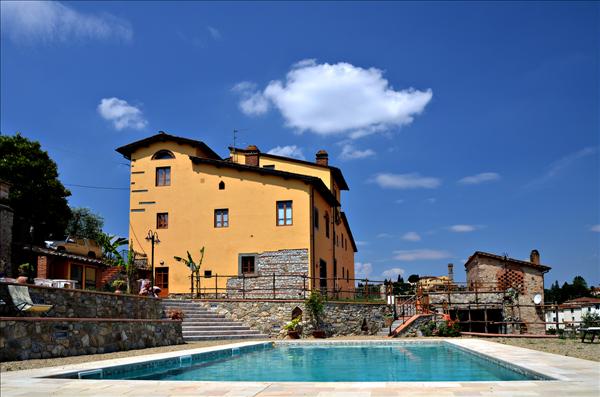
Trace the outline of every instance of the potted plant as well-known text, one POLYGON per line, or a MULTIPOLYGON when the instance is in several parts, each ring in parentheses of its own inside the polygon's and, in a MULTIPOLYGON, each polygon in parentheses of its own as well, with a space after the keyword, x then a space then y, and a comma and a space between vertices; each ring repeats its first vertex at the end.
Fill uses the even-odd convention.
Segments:
POLYGON ((313 291, 310 295, 305 304, 306 308, 310 312, 314 328, 313 333, 313 337, 318 338, 325 338, 326 334, 324 330, 321 329, 322 321, 322 316, 324 312, 324 301, 322 296, 318 291, 313 291))
POLYGON ((288 322, 284 327, 284 328, 287 332, 288 337, 292 339, 298 339, 300 338, 301 322, 301 317, 297 317, 288 322))
POLYGON ((117 279, 112 282, 112 285, 115 289, 115 293, 117 294, 121 294, 123 288, 126 288, 127 284, 128 283, 124 280, 120 279, 117 279))
POLYGON ((390 327, 392 324, 394 320, 393 315, 388 313, 384 317, 385 323, 385 327, 390 327))

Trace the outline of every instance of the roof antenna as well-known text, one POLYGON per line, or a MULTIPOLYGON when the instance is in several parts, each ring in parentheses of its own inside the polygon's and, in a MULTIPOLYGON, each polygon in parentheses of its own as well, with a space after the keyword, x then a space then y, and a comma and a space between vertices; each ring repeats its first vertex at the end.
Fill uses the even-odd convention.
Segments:
POLYGON ((233 129, 233 152, 234 150, 233 157, 234 163, 237 163, 237 150, 236 145, 238 129, 233 129))

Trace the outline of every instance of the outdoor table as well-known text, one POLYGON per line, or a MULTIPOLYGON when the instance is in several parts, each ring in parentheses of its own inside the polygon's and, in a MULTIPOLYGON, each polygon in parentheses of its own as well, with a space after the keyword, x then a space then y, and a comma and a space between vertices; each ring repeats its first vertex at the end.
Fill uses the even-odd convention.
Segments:
POLYGON ((589 327, 587 328, 581 328, 580 331, 582 332, 582 336, 581 341, 584 342, 585 338, 588 333, 591 334, 591 343, 593 343, 596 335, 600 334, 600 327, 589 327))

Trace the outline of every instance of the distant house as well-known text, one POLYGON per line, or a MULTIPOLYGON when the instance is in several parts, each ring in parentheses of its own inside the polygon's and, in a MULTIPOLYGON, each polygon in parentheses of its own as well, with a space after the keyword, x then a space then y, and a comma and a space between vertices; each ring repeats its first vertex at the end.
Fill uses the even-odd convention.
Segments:
POLYGON ((511 317, 517 317, 521 323, 521 329, 523 333, 545 333, 544 323, 545 319, 542 305, 544 301, 544 276, 551 268, 541 264, 538 250, 532 250, 530 254, 530 260, 526 261, 479 251, 470 256, 465 264, 467 275, 467 285, 470 290, 490 290, 505 291, 512 290, 517 293, 518 312, 511 317), (535 295, 539 295, 538 303, 534 302, 535 295))
POLYGON ((545 314, 547 324, 546 329, 556 329, 556 323, 558 323, 558 328, 563 329, 566 327, 578 328, 584 315, 590 313, 595 313, 600 314, 600 298, 582 297, 567 301, 555 308, 548 308, 545 314))
POLYGON ((423 276, 419 277, 418 286, 424 291, 447 290, 451 290, 456 288, 456 284, 454 283, 453 268, 453 264, 449 263, 448 266, 448 276, 423 276))

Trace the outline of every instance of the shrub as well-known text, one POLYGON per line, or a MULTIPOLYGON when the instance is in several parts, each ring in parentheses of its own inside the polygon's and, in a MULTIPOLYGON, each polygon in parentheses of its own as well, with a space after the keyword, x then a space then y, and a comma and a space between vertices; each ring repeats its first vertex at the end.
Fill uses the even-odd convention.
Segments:
POLYGON ((324 312, 324 301, 322 295, 317 291, 313 291, 308 298, 305 303, 306 307, 311 314, 313 319, 315 328, 319 327, 321 323, 322 315, 324 312))
POLYGON ((291 322, 286 323, 283 328, 288 331, 297 331, 300 326, 301 318, 302 317, 297 317, 290 321, 291 322))
POLYGON ((438 336, 449 337, 455 337, 460 336, 460 327, 458 323, 456 322, 446 321, 438 326, 438 336))
POLYGON ((169 309, 167 312, 167 316, 173 320, 183 320, 184 316, 184 314, 182 310, 178 309, 169 309))
POLYGON ((592 327, 599 327, 600 325, 600 314, 598 313, 592 313, 588 312, 582 316, 582 320, 581 327, 585 328, 592 327))
POLYGON ((127 282, 125 280, 119 279, 117 279, 112 282, 113 289, 114 288, 117 290, 121 290, 127 286, 127 282))
POLYGON ((443 323, 438 324, 437 322, 432 320, 419 328, 423 336, 430 336, 451 337, 455 337, 460 336, 460 327, 458 322, 445 320, 443 323))
POLYGON ((435 321, 429 321, 429 322, 420 327, 420 330, 424 337, 425 336, 433 336, 436 328, 436 324, 435 321))

